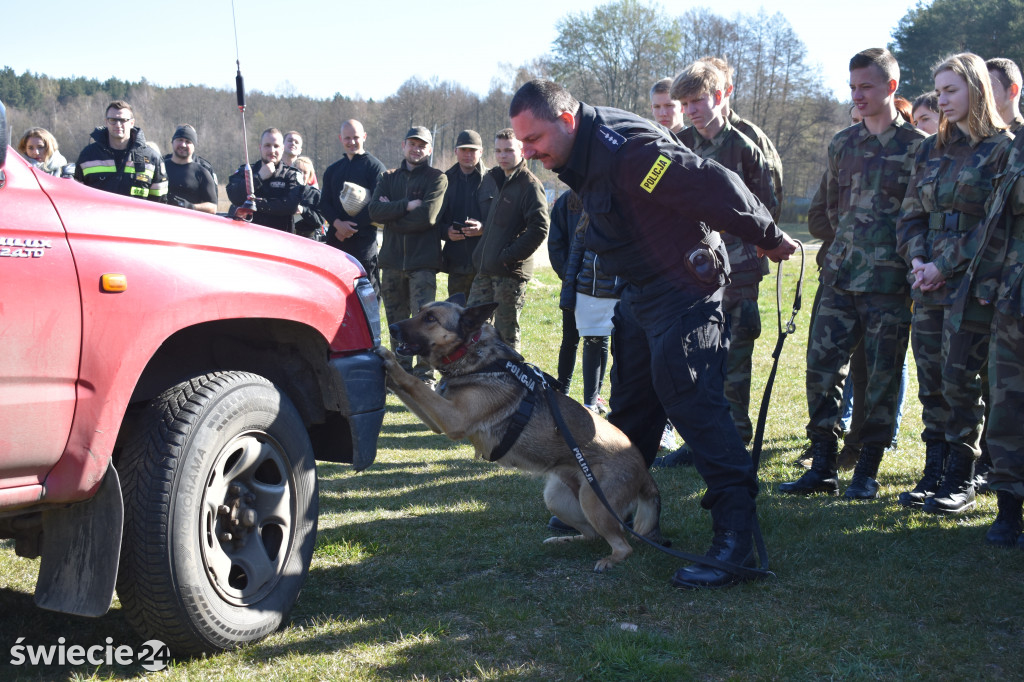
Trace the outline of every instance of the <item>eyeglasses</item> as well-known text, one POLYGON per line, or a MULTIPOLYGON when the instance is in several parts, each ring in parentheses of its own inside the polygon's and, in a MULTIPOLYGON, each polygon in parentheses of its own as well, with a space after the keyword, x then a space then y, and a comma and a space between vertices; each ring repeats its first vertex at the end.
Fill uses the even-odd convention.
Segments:
POLYGON ((106 120, 108 123, 115 124, 123 124, 121 125, 127 124, 133 120, 132 118, 125 118, 107 117, 106 120))

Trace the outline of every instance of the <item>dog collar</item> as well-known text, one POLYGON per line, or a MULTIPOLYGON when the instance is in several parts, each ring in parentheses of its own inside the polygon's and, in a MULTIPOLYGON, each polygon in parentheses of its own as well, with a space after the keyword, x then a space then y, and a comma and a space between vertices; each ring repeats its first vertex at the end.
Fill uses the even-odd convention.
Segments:
POLYGON ((474 344, 480 340, 481 332, 478 330, 470 339, 466 344, 462 345, 449 355, 440 358, 440 362, 445 365, 451 364, 465 356, 468 352, 468 347, 474 344))

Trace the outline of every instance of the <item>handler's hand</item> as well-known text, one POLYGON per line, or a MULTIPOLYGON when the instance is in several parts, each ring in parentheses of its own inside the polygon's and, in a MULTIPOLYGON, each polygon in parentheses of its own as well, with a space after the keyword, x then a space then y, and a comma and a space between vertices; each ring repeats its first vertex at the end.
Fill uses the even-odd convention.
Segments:
POLYGON ((776 248, 769 250, 765 250, 758 246, 757 251, 759 257, 763 255, 768 257, 772 262, 779 262, 783 260, 788 260, 790 256, 797 250, 798 246, 796 242, 786 233, 782 232, 783 241, 776 248))

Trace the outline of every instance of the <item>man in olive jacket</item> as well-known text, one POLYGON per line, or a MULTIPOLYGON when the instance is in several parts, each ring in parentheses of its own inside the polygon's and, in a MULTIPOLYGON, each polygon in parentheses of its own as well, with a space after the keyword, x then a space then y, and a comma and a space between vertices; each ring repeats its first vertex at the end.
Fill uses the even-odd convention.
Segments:
MULTIPOLYGON (((441 266, 441 245, 436 224, 447 186, 447 178, 442 171, 430 166, 432 136, 425 127, 414 127, 409 130, 403 143, 404 159, 400 167, 386 171, 377 183, 368 209, 372 222, 383 225, 383 241, 379 256, 381 272, 381 292, 389 325, 408 318, 425 304, 434 301, 436 296, 436 275, 441 266)), ((421 359, 413 371, 411 357, 398 356, 404 368, 428 383, 433 382, 433 370, 421 359)))
POLYGON ((498 301, 494 325, 504 341, 518 351, 520 346, 519 315, 525 301, 526 286, 533 273, 533 255, 543 242, 549 229, 549 216, 545 191, 541 183, 526 167, 522 145, 510 127, 498 132, 495 138, 495 154, 498 165, 489 171, 481 183, 481 197, 490 197, 482 236, 472 258, 477 271, 470 294, 469 305, 498 301))

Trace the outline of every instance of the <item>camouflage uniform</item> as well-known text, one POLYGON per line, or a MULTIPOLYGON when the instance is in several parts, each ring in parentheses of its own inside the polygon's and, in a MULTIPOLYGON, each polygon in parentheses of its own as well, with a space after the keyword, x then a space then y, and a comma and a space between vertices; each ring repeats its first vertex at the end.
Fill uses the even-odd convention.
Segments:
MULTIPOLYGON (((761 323, 758 305, 759 283, 768 270, 767 258, 757 258, 756 247, 729 233, 723 233, 731 269, 731 281, 724 293, 723 306, 729 322, 731 341, 727 359, 725 392, 733 419, 744 442, 748 444, 753 437, 753 426, 749 417, 752 358, 755 341, 761 334, 761 323)), ((752 140, 725 121, 723 128, 710 140, 703 138, 692 125, 679 134, 679 139, 700 157, 714 160, 740 176, 746 186, 765 206, 773 216, 777 215, 778 203, 774 194, 770 168, 763 154, 752 140)))
POLYGON ((781 157, 771 140, 760 128, 751 122, 738 116, 735 112, 730 110, 727 120, 730 125, 753 141, 763 154, 771 175, 773 188, 777 203, 771 211, 772 219, 778 222, 780 216, 783 199, 783 169, 781 157))
POLYGON ((949 141, 941 150, 936 147, 937 136, 930 136, 916 154, 914 176, 901 208, 901 216, 897 228, 898 250, 908 264, 915 258, 934 263, 946 280, 945 286, 931 292, 912 289, 914 304, 912 345, 916 362, 924 426, 923 441, 945 440, 950 452, 976 458, 980 452, 979 445, 984 406, 980 374, 985 371, 991 308, 981 306, 961 288, 968 265, 980 248, 980 226, 995 180, 1004 167, 1012 137, 1004 131, 976 143, 954 126, 949 141), (965 297, 963 319, 955 330, 951 320, 952 305, 960 295, 965 297))
POLYGON ((985 436, 992 459, 988 482, 993 490, 1009 492, 1018 498, 1024 497, 1024 431, 1021 427, 1021 416, 1024 412, 1024 136, 1018 136, 1009 155, 1003 180, 992 196, 988 215, 980 230, 984 236, 986 248, 976 255, 965 278, 971 284, 970 297, 995 302, 988 353, 989 405, 990 412, 985 436))
POLYGON ((905 194, 915 153, 925 135, 906 122, 895 122, 879 135, 871 134, 863 123, 838 132, 830 143, 828 155, 827 200, 830 222, 837 233, 826 254, 822 274, 822 295, 809 337, 806 381, 809 413, 808 438, 835 444, 840 434, 839 420, 843 381, 856 344, 863 342, 868 369, 860 442, 883 448, 891 443, 902 367, 909 336, 910 310, 906 265, 896 253, 895 225, 901 200, 905 194))

